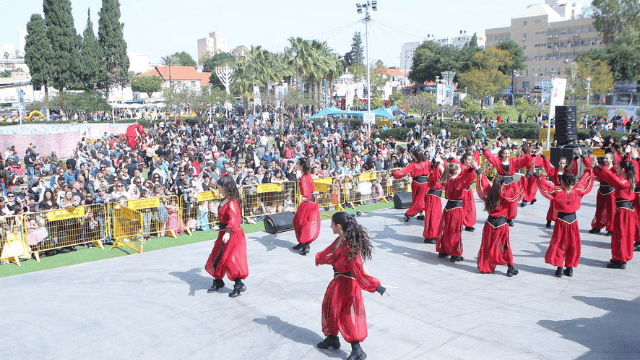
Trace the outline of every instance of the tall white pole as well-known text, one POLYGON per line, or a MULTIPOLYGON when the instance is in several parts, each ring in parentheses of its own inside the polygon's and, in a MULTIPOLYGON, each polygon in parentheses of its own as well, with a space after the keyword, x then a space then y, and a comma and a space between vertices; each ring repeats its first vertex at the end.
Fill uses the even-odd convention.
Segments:
POLYGON ((547 150, 550 150, 550 146, 551 120, 552 101, 554 93, 554 80, 555 76, 552 72, 551 77, 551 84, 549 100, 548 124, 547 139, 547 150))
MULTIPOLYGON (((367 75, 367 103, 368 113, 371 113, 371 94, 370 73, 369 50, 368 31, 368 23, 370 20, 370 16, 368 12, 368 7, 367 9, 367 14, 365 18, 365 27, 366 49, 367 75)), ((368 135, 370 135, 370 129, 371 125, 367 124, 368 135)))

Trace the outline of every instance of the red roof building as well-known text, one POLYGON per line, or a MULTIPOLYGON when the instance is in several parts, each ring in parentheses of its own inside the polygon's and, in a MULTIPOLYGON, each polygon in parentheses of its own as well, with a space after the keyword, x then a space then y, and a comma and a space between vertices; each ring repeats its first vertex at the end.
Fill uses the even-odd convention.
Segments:
POLYGON ((174 88, 188 88, 199 89, 209 84, 210 72, 198 72, 196 68, 191 66, 156 66, 151 70, 139 75, 139 77, 148 76, 160 76, 164 81, 163 88, 169 88, 170 82, 174 88))

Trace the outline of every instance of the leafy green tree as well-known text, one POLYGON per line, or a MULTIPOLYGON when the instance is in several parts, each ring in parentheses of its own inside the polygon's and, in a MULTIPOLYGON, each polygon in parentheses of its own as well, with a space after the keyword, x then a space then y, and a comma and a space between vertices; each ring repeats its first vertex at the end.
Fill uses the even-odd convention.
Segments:
POLYGON ((640 31, 632 28, 628 28, 621 34, 615 37, 610 45, 605 48, 599 49, 593 49, 589 51, 581 53, 577 56, 577 62, 582 59, 601 60, 605 62, 611 67, 615 81, 632 81, 636 80, 640 71, 640 31))
POLYGON ((162 77, 155 75, 153 76, 140 76, 134 77, 131 81, 131 86, 133 91, 137 92, 146 93, 150 99, 154 92, 160 92, 163 82, 162 77))
POLYGON ((437 114, 438 108, 435 95, 431 93, 426 92, 422 92, 422 93, 409 97, 409 103, 410 111, 412 111, 419 114, 423 122, 424 122, 427 116, 432 116, 437 114))
POLYGON ((626 29, 631 28, 636 30, 640 30, 640 5, 638 0, 593 0, 591 8, 592 16, 594 19, 594 26, 603 36, 604 42, 610 44, 620 34, 624 33, 626 29))
POLYGON ((523 50, 515 41, 511 40, 501 42, 496 46, 498 49, 508 51, 511 61, 511 65, 503 65, 498 69, 508 76, 512 76, 514 71, 526 69, 525 59, 525 55, 523 50))
POLYGON ((401 93, 403 92, 395 91, 389 97, 390 105, 396 105, 401 106, 403 105, 405 100, 405 96, 401 93))
POLYGON ((127 53, 127 45, 123 35, 124 24, 120 22, 120 4, 118 0, 102 0, 102 7, 99 13, 99 26, 98 31, 99 41, 103 51, 105 73, 101 82, 102 88, 106 89, 108 97, 110 88, 116 85, 124 85, 128 83, 129 79, 129 68, 130 62, 127 53))
POLYGON ((76 83, 79 79, 78 70, 81 66, 79 49, 81 40, 75 29, 70 0, 44 0, 43 7, 47 32, 47 36, 51 44, 54 56, 51 60, 51 79, 56 88, 61 91, 68 85, 76 83))
POLYGON ((600 118, 608 118, 609 110, 604 106, 595 106, 589 108, 589 115, 600 118))
MULTIPOLYGON (((412 67, 409 75, 409 79, 414 82, 421 84, 427 81, 435 81, 436 76, 440 77, 442 72, 451 71, 459 73, 464 65, 464 60, 463 53, 452 46, 441 46, 440 44, 429 41, 426 41, 417 48, 414 54, 412 67)), ((473 52, 470 48, 467 52, 473 52)))
POLYGON ((176 60, 178 66, 191 66, 196 67, 197 65, 196 61, 191 57, 191 55, 184 51, 180 52, 176 52, 173 56, 176 60))
POLYGON ((460 105, 464 110, 467 116, 471 116, 471 117, 479 115, 481 112, 481 106, 478 100, 473 100, 470 96, 466 96, 465 98, 461 100, 460 105))
POLYGON ((99 92, 83 92, 79 93, 61 92, 56 97, 51 100, 51 106, 59 109, 70 122, 77 116, 91 114, 100 111, 110 111, 111 107, 106 100, 99 92))
POLYGON ((352 39, 351 50, 350 52, 352 64, 350 65, 362 66, 366 66, 365 62, 364 49, 362 41, 362 37, 360 32, 355 32, 352 39))
POLYGON ((503 72, 499 71, 500 67, 513 65, 508 51, 495 48, 492 47, 476 53, 473 60, 474 66, 459 76, 461 85, 466 86, 468 93, 476 99, 481 100, 481 110, 483 109, 483 105, 485 97, 497 97, 509 83, 503 72))
POLYGON ((25 38, 25 62, 29 68, 32 86, 38 88, 44 85, 45 95, 45 99, 49 99, 48 92, 48 88, 53 76, 53 59, 55 55, 51 46, 51 43, 47 37, 46 23, 39 14, 33 14, 30 20, 27 24, 27 34, 25 38))
POLYGON ((376 91, 373 95, 373 96, 371 99, 371 110, 380 108, 384 106, 384 104, 381 93, 377 92, 376 91))
POLYGON ((217 67, 235 63, 237 59, 233 55, 225 52, 221 52, 211 57, 207 58, 203 63, 203 72, 215 72, 215 68, 217 67))
POLYGON ((98 41, 95 36, 93 29, 93 24, 90 17, 90 11, 88 11, 87 25, 83 35, 81 50, 81 60, 80 79, 85 89, 93 90, 97 88, 102 74, 104 73, 104 64, 102 60, 102 49, 98 41))

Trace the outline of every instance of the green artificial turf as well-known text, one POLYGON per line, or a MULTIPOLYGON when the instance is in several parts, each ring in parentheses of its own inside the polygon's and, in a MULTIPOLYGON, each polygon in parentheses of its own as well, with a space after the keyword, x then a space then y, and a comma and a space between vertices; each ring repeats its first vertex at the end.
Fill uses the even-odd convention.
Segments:
MULTIPOLYGON (((87 248, 83 246, 76 246, 77 251, 64 254, 58 254, 54 256, 41 258, 40 264, 33 259, 20 262, 21 266, 11 263, 0 266, 0 278, 10 276, 45 270, 74 265, 128 255, 135 255, 134 251, 126 247, 110 249, 110 246, 105 246, 104 251, 98 247, 87 248)), ((195 231, 191 237, 186 233, 177 237, 177 239, 170 237, 157 238, 153 237, 144 244, 144 252, 152 251, 179 246, 213 240, 217 237, 218 231, 195 231)), ((355 209, 348 208, 344 211, 354 213, 358 210, 365 212, 375 211, 392 207, 394 203, 390 202, 388 203, 379 203, 359 206, 355 209)), ((254 224, 243 224, 242 226, 246 234, 255 232, 264 231, 264 223, 261 221, 254 224)), ((320 212, 322 220, 328 220, 335 211, 320 212)))

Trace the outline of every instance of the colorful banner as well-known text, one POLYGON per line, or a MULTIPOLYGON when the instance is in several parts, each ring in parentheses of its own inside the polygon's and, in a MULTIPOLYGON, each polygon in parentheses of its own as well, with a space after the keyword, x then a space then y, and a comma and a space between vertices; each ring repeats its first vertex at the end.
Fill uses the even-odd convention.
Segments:
POLYGON ((329 186, 328 184, 324 184, 320 183, 322 184, 315 184, 315 191, 318 192, 323 193, 327 193, 328 191, 329 186))
POLYGON ((318 179, 315 179, 313 180, 314 184, 322 184, 332 185, 333 183, 333 178, 322 178, 318 179))
POLYGON ((128 203, 128 207, 135 210, 151 208, 159 207, 160 202, 160 198, 142 198, 144 199, 133 200, 129 200, 128 203))
POLYGON ((55 221, 83 217, 85 214, 85 210, 83 206, 78 207, 67 208, 48 212, 48 221, 55 221))
POLYGON ((212 191, 205 191, 207 192, 202 192, 197 194, 197 198, 198 202, 213 200, 217 199, 217 198, 216 194, 212 191))
POLYGON ((270 184, 261 184, 257 186, 257 192, 258 194, 262 193, 273 192, 281 192, 282 190, 282 184, 276 183, 272 183, 270 184))
POLYGON ((566 89, 566 85, 567 79, 555 78, 553 82, 552 92, 550 102, 550 110, 549 114, 551 120, 555 118, 555 107, 564 105, 565 93, 566 89))

